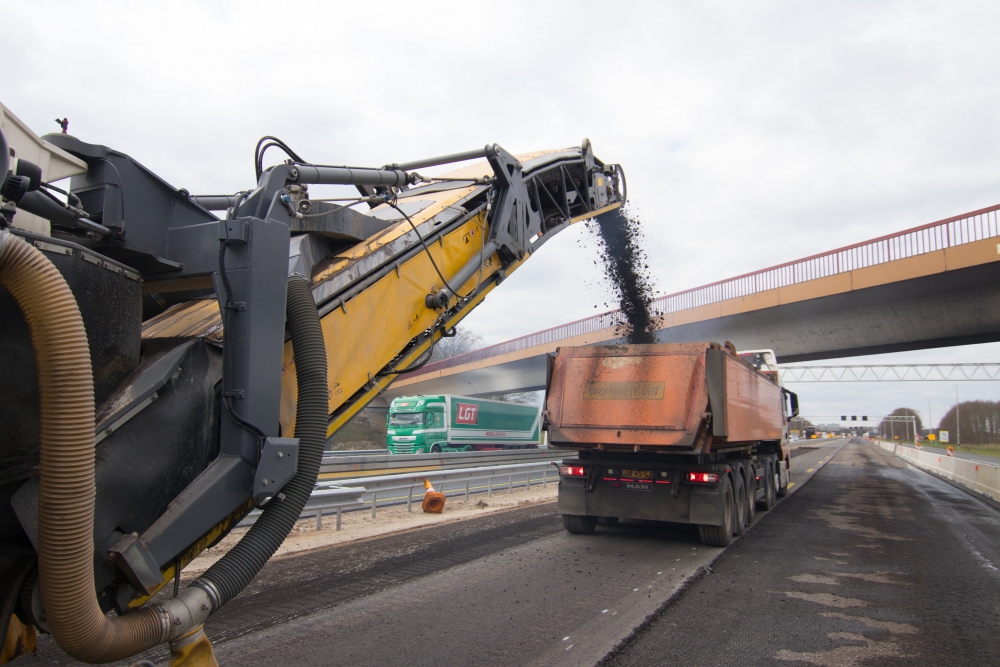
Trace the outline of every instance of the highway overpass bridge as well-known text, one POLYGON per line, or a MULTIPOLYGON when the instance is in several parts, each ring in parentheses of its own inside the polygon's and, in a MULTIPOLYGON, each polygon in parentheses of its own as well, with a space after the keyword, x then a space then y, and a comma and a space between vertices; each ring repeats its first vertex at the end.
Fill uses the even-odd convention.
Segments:
MULTIPOLYGON (((998 341, 1000 335, 1000 233, 998 205, 659 298, 652 305, 659 322, 655 334, 660 342, 731 340, 739 349, 774 348, 780 362, 786 363, 998 341)), ((616 329, 622 314, 611 311, 436 362, 398 381, 382 394, 388 399, 402 395, 441 393, 483 395, 542 389, 545 381, 545 356, 560 346, 620 342, 616 329)))

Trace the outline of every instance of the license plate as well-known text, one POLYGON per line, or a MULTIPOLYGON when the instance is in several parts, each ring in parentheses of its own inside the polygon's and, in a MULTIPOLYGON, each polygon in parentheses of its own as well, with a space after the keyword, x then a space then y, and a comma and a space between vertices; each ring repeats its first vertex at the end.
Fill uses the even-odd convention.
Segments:
POLYGON ((624 483, 622 488, 626 490, 645 491, 651 491, 652 485, 647 483, 629 482, 624 483))
POLYGON ((622 477, 642 479, 649 479, 653 477, 653 472, 648 470, 634 470, 624 469, 621 475, 622 477))

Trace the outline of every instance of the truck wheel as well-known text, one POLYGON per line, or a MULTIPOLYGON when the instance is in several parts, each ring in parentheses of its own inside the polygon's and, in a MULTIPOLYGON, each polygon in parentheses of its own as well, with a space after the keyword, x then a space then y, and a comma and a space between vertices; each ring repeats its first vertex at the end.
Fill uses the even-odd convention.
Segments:
POLYGON ((433 453, 441 453, 441 447, 436 444, 431 447, 430 452, 433 453))
POLYGON ((743 533, 747 525, 747 508, 745 484, 739 473, 734 470, 734 476, 736 484, 735 495, 735 503, 734 532, 737 536, 743 533))
MULTIPOLYGON (((783 484, 780 483, 780 476, 779 471, 777 463, 774 473, 776 482, 776 495, 779 497, 784 497, 787 495, 788 491, 787 481, 783 484)), ((790 466, 786 463, 786 471, 790 470, 790 466)))
POLYGON ((733 538, 733 530, 735 510, 732 486, 728 481, 723 484, 723 526, 699 525, 699 534, 702 542, 706 545, 710 546, 725 547, 731 545, 733 538))
POLYGON ((565 514, 562 516, 565 529, 572 534, 590 534, 594 532, 598 522, 598 517, 594 516, 571 515, 565 514))
POLYGON ((762 478, 765 486, 765 494, 764 498, 760 503, 759 509, 766 511, 770 511, 774 506, 776 502, 776 487, 773 463, 769 461, 765 467, 765 472, 762 478))
POLYGON ((755 476, 755 471, 752 465, 748 465, 746 469, 747 471, 747 499, 746 503, 747 511, 747 525, 752 524, 755 518, 756 508, 757 482, 755 476))
POLYGON ((598 524, 601 525, 613 526, 619 523, 619 517, 600 517, 598 520, 598 524))

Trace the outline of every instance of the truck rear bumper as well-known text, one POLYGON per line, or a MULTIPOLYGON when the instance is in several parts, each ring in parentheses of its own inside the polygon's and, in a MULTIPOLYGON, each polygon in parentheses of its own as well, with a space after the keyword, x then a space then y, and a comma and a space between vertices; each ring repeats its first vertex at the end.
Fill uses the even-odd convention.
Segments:
POLYGON ((587 479, 562 478, 559 483, 558 502, 558 512, 562 514, 610 517, 708 525, 723 525, 723 497, 718 484, 703 487, 680 484, 675 490, 673 484, 640 484, 634 489, 597 479, 593 493, 586 490, 587 479))

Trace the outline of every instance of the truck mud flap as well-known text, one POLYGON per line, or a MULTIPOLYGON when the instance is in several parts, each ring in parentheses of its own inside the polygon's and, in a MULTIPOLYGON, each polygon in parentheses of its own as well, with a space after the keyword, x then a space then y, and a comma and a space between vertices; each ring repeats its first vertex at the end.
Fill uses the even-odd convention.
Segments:
POLYGON ((564 478, 559 480, 558 503, 558 511, 561 514, 580 515, 586 515, 586 482, 584 478, 574 478, 570 479, 564 478))
POLYGON ((692 488, 690 499, 690 523, 693 524, 718 526, 723 524, 724 514, 722 504, 723 495, 716 489, 692 488))

